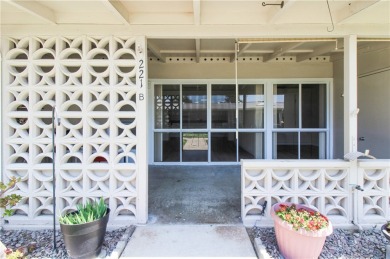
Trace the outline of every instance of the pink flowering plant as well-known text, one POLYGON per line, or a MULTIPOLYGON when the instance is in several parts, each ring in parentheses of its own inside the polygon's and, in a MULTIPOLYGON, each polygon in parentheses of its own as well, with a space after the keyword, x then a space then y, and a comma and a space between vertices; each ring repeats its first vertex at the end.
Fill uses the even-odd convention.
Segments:
POLYGON ((297 209, 295 203, 290 206, 285 204, 281 204, 276 212, 276 215, 288 223, 292 225, 293 229, 297 230, 302 229, 309 231, 316 231, 327 228, 329 224, 328 218, 316 211, 313 211, 302 208, 297 209))

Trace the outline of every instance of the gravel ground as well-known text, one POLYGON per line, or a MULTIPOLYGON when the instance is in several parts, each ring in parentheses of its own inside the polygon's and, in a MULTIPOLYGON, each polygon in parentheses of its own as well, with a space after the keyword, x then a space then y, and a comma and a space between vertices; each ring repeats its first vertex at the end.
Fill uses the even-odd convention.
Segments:
MULTIPOLYGON (((14 250, 21 246, 26 245, 34 241, 38 244, 35 250, 26 257, 29 258, 53 258, 53 230, 42 230, 38 231, 24 230, 4 230, 0 232, 0 238, 6 247, 14 250)), ((102 249, 101 257, 109 256, 114 249, 115 249, 116 245, 121 238, 125 232, 127 228, 135 228, 132 226, 128 227, 124 227, 114 230, 106 232, 105 239, 102 249)), ((69 258, 65 249, 63 241, 62 234, 60 231, 56 231, 56 236, 58 253, 55 256, 55 258, 69 258)))
MULTIPOLYGON (((378 228, 374 229, 364 230, 360 232, 349 230, 335 229, 332 235, 328 236, 326 240, 325 245, 319 258, 321 259, 330 258, 354 259, 367 258, 386 258, 386 247, 389 243, 378 228)), ((271 258, 282 258, 279 252, 273 227, 271 228, 265 228, 256 227, 247 230, 252 240, 255 237, 259 237, 261 240, 271 258)))

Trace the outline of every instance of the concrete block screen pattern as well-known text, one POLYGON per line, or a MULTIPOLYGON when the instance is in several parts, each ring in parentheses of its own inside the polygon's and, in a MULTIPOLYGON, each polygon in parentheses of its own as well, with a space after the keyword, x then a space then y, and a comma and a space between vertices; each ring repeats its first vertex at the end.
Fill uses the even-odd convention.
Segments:
POLYGON ((31 37, 19 39, 10 38, 3 41, 3 135, 3 180, 7 181, 13 176, 22 178, 14 192, 24 197, 16 207, 15 215, 6 219, 12 224, 41 224, 52 220, 52 129, 51 110, 54 105, 62 122, 56 129, 56 179, 57 213, 64 213, 75 208, 77 203, 102 197, 111 208, 111 222, 128 222, 137 220, 137 177, 139 173, 137 163, 137 118, 137 102, 136 97, 139 90, 136 77, 139 64, 136 51, 137 40, 141 39, 144 45, 144 38, 90 37, 85 36, 76 38, 62 37, 43 38, 31 37))

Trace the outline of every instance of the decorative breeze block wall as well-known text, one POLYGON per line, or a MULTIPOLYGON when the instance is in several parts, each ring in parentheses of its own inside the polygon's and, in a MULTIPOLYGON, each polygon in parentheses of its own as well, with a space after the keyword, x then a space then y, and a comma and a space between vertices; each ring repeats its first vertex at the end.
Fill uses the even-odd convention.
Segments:
POLYGON ((22 181, 14 191, 24 197, 22 201, 16 208, 16 214, 8 219, 11 224, 40 224, 51 220, 52 210, 52 107, 56 106, 61 125, 56 128, 56 178, 57 212, 62 213, 74 209, 76 204, 84 201, 103 197, 111 209, 111 222, 128 222, 137 219, 137 159, 136 155, 137 145, 136 95, 138 90, 136 82, 137 67, 136 44, 137 38, 105 37, 101 38, 84 36, 75 38, 61 37, 44 38, 30 37, 19 39, 10 38, 3 42, 3 134, 4 140, 3 159, 4 163, 3 180, 7 181, 11 176, 21 177, 22 181))
POLYGON ((242 218, 245 225, 252 225, 256 224, 265 225, 272 225, 270 214, 270 210, 273 204, 280 202, 290 202, 304 204, 320 211, 329 217, 333 224, 349 224, 352 219, 352 202, 349 184, 349 163, 341 161, 321 160, 317 160, 309 161, 305 160, 299 161, 281 161, 276 160, 272 161, 258 160, 242 160, 241 174, 242 176, 242 218), (260 216, 261 208, 265 201, 267 201, 267 205, 264 217, 260 216))
POLYGON ((359 222, 362 224, 375 224, 384 223, 390 219, 390 160, 368 160, 364 161, 359 161, 358 164, 359 176, 360 174, 359 185, 361 185, 364 191, 358 193, 358 202, 359 206, 358 213, 359 222))

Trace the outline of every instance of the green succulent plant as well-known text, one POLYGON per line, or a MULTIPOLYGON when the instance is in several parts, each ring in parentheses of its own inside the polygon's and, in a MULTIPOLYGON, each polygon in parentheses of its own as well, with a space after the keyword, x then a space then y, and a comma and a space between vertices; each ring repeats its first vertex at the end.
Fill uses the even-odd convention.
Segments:
POLYGON ((103 198, 99 198, 101 199, 98 201, 85 203, 84 205, 80 204, 77 205, 77 211, 70 213, 65 214, 64 216, 60 216, 59 221, 62 224, 73 225, 77 224, 81 224, 91 222, 101 218, 105 216, 107 212, 107 206, 104 202, 103 198))

